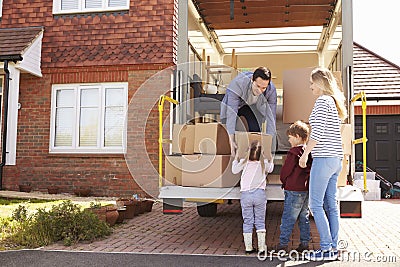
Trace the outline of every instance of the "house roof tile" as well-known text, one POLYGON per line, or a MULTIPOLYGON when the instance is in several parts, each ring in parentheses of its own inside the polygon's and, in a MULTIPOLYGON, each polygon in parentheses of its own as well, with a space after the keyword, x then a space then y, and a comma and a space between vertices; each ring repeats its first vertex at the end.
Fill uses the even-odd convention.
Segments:
POLYGON ((354 93, 356 94, 363 90, 366 94, 367 98, 391 98, 395 97, 400 99, 400 67, 386 59, 378 55, 355 42, 353 48, 354 84, 354 93))
POLYGON ((85 46, 80 46, 73 49, 69 48, 56 47, 52 48, 52 64, 59 66, 70 66, 71 64, 75 66, 84 65, 88 62, 95 62, 98 64, 127 64, 132 63, 136 64, 153 63, 167 63, 171 60, 167 57, 168 51, 158 43, 143 43, 141 44, 117 44, 107 45, 85 46))
POLYGON ((43 27, 26 27, 22 28, 6 28, 0 29, 0 58, 4 58, 12 56, 21 56, 25 51, 33 42, 40 34, 43 30, 43 27))

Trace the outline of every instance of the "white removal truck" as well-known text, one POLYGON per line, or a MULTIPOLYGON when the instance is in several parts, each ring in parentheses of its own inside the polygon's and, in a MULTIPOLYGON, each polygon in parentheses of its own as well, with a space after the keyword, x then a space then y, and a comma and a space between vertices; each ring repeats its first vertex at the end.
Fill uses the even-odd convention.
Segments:
MULTIPOLYGON (((298 86, 308 88, 308 77, 303 74, 317 66, 325 66, 340 74, 343 90, 348 101, 353 95, 352 82, 353 44, 352 0, 288 1, 284 0, 264 1, 252 1, 178 0, 178 26, 177 72, 179 75, 172 97, 183 104, 192 97, 188 85, 195 74, 202 78, 203 84, 210 85, 210 90, 220 86, 224 66, 229 66, 239 71, 252 70, 260 66, 266 66, 272 70, 272 80, 276 86, 278 94, 277 136, 278 144, 277 151, 282 150, 280 154, 275 154, 275 168, 273 174, 278 175, 285 152, 281 142, 286 139, 286 130, 291 114, 300 112, 298 107, 293 106, 288 98, 290 83, 297 77, 298 86), (212 65, 223 66, 214 72, 208 66, 212 65)), ((218 203, 223 203, 230 199, 240 199, 239 187, 216 188, 161 185, 159 197, 164 201, 164 213, 181 213, 184 201, 198 202, 198 212, 200 216, 216 216, 218 203)), ((192 107, 187 106, 181 114, 172 114, 170 124, 183 123, 196 116, 192 107)), ((268 184, 266 190, 267 200, 283 200, 284 196, 280 184, 268 184)), ((352 108, 349 100, 348 106, 350 113, 349 124, 354 124, 352 108)), ((219 106, 212 102, 209 112, 216 114, 219 106)), ((201 109, 201 114, 207 114, 207 104, 201 109)), ((223 84, 229 84, 230 79, 224 78, 223 84)), ((354 154, 349 158, 354 160, 354 154)))

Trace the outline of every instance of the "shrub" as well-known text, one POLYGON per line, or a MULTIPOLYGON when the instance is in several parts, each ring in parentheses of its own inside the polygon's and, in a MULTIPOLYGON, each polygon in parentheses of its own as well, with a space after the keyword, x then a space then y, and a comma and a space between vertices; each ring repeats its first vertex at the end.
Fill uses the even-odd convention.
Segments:
POLYGON ((65 245, 70 245, 82 241, 92 241, 98 238, 106 236, 111 233, 111 228, 105 222, 101 221, 92 213, 81 209, 77 204, 74 204, 68 200, 57 205, 53 205, 50 210, 38 209, 34 214, 28 214, 26 210, 23 206, 19 206, 13 213, 12 220, 17 223, 10 229, 10 233, 7 237, 8 241, 21 246, 33 248, 47 245, 62 240, 65 245))

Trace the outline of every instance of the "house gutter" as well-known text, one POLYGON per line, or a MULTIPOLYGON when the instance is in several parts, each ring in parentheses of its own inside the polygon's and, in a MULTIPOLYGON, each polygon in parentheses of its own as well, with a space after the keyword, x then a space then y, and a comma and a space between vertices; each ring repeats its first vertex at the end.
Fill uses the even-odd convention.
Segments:
POLYGON ((12 55, 10 56, 0 57, 0 62, 3 62, 4 64, 5 79, 3 97, 4 109, 2 133, 2 144, 1 148, 2 150, 0 166, 0 190, 4 189, 3 188, 3 167, 5 166, 6 162, 6 156, 7 152, 6 150, 7 140, 8 118, 8 113, 9 81, 11 80, 10 76, 10 72, 8 66, 9 61, 13 61, 15 63, 18 61, 22 61, 22 58, 23 59, 21 55, 12 55))

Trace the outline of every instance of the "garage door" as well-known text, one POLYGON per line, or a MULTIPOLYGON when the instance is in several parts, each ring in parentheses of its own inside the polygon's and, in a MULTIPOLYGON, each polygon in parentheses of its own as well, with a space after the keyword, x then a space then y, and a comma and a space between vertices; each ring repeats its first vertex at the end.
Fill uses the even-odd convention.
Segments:
MULTIPOLYGON (((388 180, 393 183, 400 180, 400 116, 396 115, 382 115, 378 116, 370 115, 367 118, 367 166, 374 170, 388 180)), ((362 120, 361 116, 356 116, 355 131, 355 138, 362 138, 362 120)), ((362 145, 359 143, 356 147, 356 161, 362 161, 362 145)))

